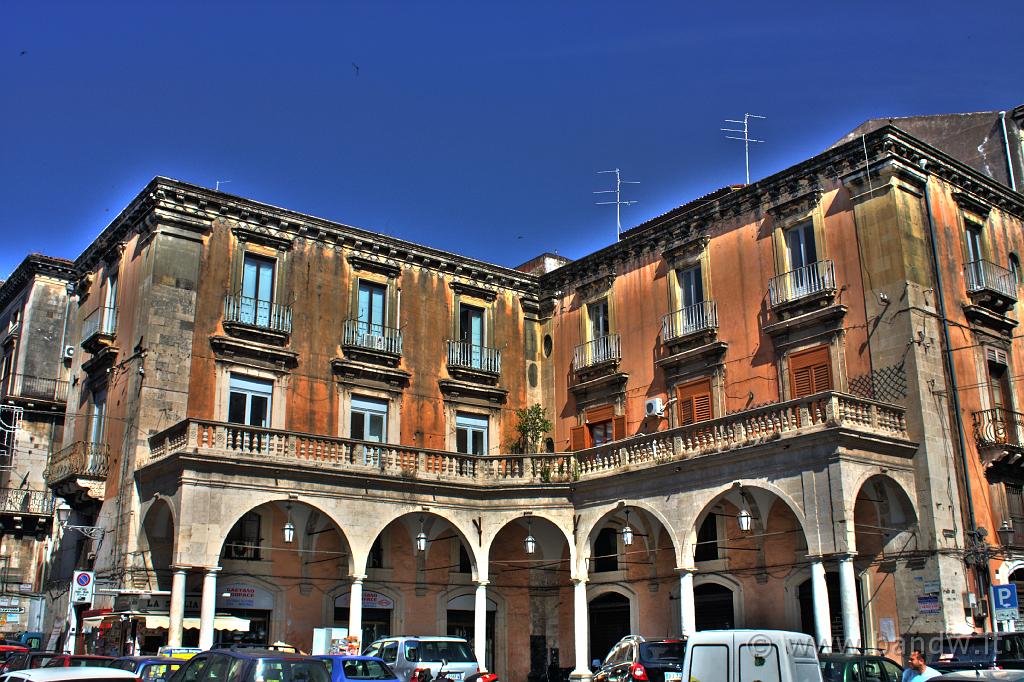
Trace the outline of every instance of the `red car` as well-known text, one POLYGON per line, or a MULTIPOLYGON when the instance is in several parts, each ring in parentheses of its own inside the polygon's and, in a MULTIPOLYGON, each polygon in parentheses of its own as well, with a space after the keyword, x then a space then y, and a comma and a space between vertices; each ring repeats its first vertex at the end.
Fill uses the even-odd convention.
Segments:
POLYGON ((0 644, 0 662, 5 662, 13 655, 22 653, 26 653, 30 650, 26 647, 19 645, 0 644))
POLYGON ((53 657, 44 667, 108 667, 111 661, 115 660, 113 657, 92 655, 71 655, 64 654, 53 657))

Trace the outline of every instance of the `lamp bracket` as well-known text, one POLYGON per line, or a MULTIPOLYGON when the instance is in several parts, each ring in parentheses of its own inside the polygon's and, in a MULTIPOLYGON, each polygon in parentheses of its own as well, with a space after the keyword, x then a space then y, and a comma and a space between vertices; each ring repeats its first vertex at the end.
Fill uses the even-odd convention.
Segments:
POLYGON ((95 541, 101 541, 105 534, 106 530, 102 527, 92 526, 66 525, 63 527, 67 530, 74 530, 95 541))

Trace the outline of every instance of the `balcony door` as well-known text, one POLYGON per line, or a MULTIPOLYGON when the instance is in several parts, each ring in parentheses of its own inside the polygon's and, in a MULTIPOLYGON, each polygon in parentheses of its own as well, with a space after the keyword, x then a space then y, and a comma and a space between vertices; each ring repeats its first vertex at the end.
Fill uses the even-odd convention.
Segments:
POLYGON ((1013 412, 1014 408, 1006 364, 998 361, 998 353, 989 350, 988 368, 989 378, 988 386, 990 399, 992 407, 992 419, 995 427, 994 432, 1000 443, 1013 444, 1019 444, 1017 419, 1013 412))
POLYGON ((117 314, 118 288, 118 278, 116 274, 108 276, 102 322, 102 331, 106 334, 114 334, 116 330, 117 314))
POLYGON ((247 254, 244 259, 240 310, 241 322, 266 327, 270 325, 271 305, 273 296, 274 274, 274 261, 247 254))
POLYGON ((105 432, 106 410, 107 394, 106 389, 97 390, 93 395, 93 403, 89 428, 89 442, 94 443, 100 443, 104 442, 105 432))
POLYGON ((484 312, 482 309, 466 305, 460 305, 460 339, 469 346, 469 358, 471 367, 480 368, 482 364, 482 349, 485 341, 483 319, 484 312))
POLYGON ((702 329, 706 326, 704 307, 700 305, 704 300, 704 296, 701 272, 701 267, 697 265, 686 269, 678 270, 677 275, 680 289, 681 317, 680 322, 681 326, 680 333, 684 334, 702 329))
POLYGON ((488 417, 480 415, 457 413, 456 418, 456 452, 485 456, 488 450, 488 417))
POLYGON ((790 276, 789 284, 791 297, 797 298, 821 289, 818 275, 811 266, 817 262, 817 251, 813 226, 813 222, 806 221, 789 230, 785 233, 786 253, 790 276))
POLYGON ((359 281, 357 309, 358 323, 358 331, 360 335, 368 334, 376 336, 383 336, 386 317, 386 296, 387 290, 385 286, 374 282, 359 281))

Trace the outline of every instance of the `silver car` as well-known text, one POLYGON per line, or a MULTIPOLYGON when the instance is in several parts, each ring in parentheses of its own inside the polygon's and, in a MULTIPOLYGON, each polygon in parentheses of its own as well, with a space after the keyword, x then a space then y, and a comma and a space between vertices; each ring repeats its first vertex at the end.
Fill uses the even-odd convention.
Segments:
POLYGON ((414 682, 422 670, 429 670, 433 678, 443 671, 451 682, 462 682, 479 671, 479 666, 471 647, 465 639, 453 637, 431 636, 394 636, 376 640, 365 649, 363 655, 380 657, 392 668, 401 682, 414 682))

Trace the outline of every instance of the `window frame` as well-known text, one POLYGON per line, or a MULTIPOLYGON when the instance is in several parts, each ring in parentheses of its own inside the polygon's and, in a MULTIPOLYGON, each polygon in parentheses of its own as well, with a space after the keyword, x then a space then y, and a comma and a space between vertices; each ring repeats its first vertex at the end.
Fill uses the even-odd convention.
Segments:
POLYGON ((489 416, 471 412, 455 411, 455 451, 460 453, 481 456, 488 454, 489 450, 490 420, 489 416), (474 452, 472 448, 474 434, 482 434, 482 452, 474 452), (459 450, 460 431, 466 431, 465 443, 466 450, 459 450), (483 426, 479 423, 483 421, 483 426))
POLYGON ((825 391, 837 391, 836 370, 831 344, 822 344, 815 346, 793 351, 787 354, 786 359, 787 369, 786 374, 788 386, 788 399, 795 400, 825 391), (810 382, 810 392, 804 392, 798 391, 798 373, 807 370, 810 382), (827 374, 823 373, 819 368, 823 366, 827 368, 827 374), (828 387, 819 386, 827 378, 828 387), (824 358, 824 364, 820 362, 824 358))
POLYGON ((391 326, 389 317, 390 307, 389 295, 390 285, 386 282, 381 282, 375 279, 361 276, 357 278, 356 293, 355 318, 360 333, 383 334, 385 328, 391 326), (379 323, 374 322, 375 315, 374 298, 374 293, 380 291, 380 302, 379 323), (364 288, 367 292, 367 298, 366 319, 364 319, 362 302, 364 288))
POLYGON ((390 400, 359 394, 352 394, 349 401, 349 438, 378 443, 388 443, 390 400), (381 417, 381 431, 379 440, 370 437, 373 417, 381 417), (357 415, 361 415, 363 419, 361 433, 357 436, 354 428, 357 415))
POLYGON ((275 381, 268 379, 230 371, 228 381, 228 400, 226 420, 229 423, 259 428, 272 428, 272 419, 274 404, 275 381), (264 417, 262 424, 252 424, 253 401, 254 397, 266 398, 264 417), (233 399, 235 395, 244 396, 245 404, 243 421, 232 421, 233 399), (245 388, 245 382, 253 386, 264 385, 268 388, 266 392, 252 388, 245 388))
POLYGON ((713 378, 709 376, 704 376, 675 385, 676 407, 676 426, 685 426, 715 419, 715 399, 713 378))
POLYGON ((93 443, 104 443, 106 438, 107 416, 107 404, 108 394, 107 385, 94 388, 92 392, 92 401, 88 426, 89 431, 88 436, 88 442, 93 443))

